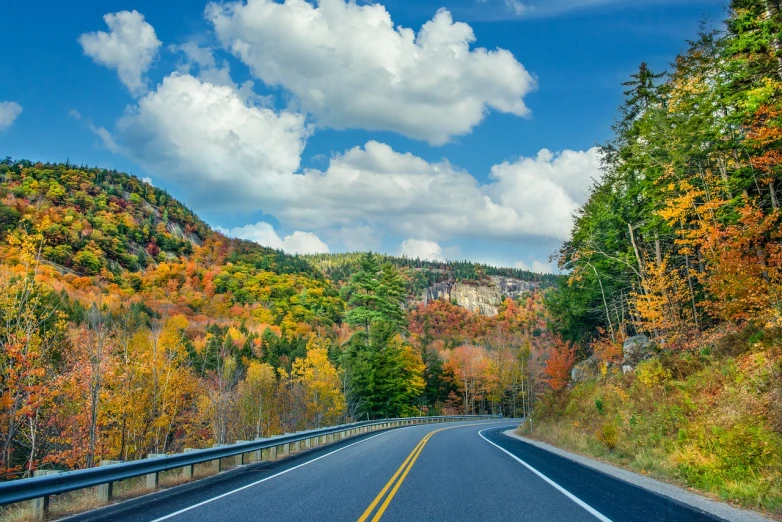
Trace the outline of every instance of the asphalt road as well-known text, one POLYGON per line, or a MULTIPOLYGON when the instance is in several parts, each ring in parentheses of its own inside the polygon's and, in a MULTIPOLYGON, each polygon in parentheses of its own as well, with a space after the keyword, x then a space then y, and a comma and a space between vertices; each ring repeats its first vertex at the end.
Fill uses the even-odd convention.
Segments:
POLYGON ((507 420, 500 422, 479 422, 415 426, 366 435, 305 452, 279 462, 257 464, 73 518, 79 521, 233 521, 415 521, 502 520, 570 522, 602 520, 621 521, 711 521, 720 520, 678 503, 502 434, 517 423, 507 420))

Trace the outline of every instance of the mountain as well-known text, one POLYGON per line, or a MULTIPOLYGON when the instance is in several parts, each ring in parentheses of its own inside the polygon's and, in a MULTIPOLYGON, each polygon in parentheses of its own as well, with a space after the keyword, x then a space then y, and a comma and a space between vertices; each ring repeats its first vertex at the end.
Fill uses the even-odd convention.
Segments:
MULTIPOLYGON (((496 316, 503 301, 508 298, 518 300, 535 291, 554 287, 562 276, 550 274, 540 274, 514 268, 497 267, 466 261, 431 261, 384 255, 378 255, 379 262, 393 265, 403 276, 407 284, 407 306, 412 307, 420 303, 425 304, 434 300, 444 299, 480 315, 496 316)), ((336 254, 320 254, 303 256, 313 265, 318 268, 331 279, 341 285, 348 282, 359 266, 362 253, 340 253, 336 254)))

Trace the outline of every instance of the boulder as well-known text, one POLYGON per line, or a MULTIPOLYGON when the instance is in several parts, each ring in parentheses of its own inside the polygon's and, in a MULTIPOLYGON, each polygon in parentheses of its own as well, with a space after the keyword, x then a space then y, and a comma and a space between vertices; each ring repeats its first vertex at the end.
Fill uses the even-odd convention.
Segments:
POLYGON ((575 382, 581 382, 597 378, 600 376, 599 363, 592 355, 589 358, 575 365, 571 371, 571 379, 575 382))
POLYGON ((624 341, 623 348, 623 355, 624 361, 623 366, 628 365, 635 366, 641 361, 650 356, 652 352, 651 348, 652 344, 649 338, 645 335, 641 334, 629 338, 624 341))

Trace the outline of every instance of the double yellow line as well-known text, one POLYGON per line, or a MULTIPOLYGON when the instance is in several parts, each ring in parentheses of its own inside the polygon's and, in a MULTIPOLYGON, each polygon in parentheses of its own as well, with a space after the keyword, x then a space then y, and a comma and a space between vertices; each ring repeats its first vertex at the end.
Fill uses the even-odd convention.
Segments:
POLYGON ((433 431, 427 434, 417 445, 407 457, 403 463, 375 498, 358 520, 358 522, 365 522, 373 512, 380 501, 385 497, 385 499, 373 518, 372 522, 378 522, 392 500, 429 439, 435 434, 441 431, 458 427, 459 426, 451 426, 433 431), (388 496, 385 496, 391 487, 392 488, 388 496))

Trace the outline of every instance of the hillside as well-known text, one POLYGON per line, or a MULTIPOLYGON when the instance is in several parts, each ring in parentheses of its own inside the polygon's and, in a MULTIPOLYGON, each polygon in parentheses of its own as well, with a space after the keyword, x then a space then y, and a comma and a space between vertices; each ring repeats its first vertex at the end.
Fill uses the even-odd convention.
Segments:
POLYGON ((592 187, 588 200, 576 214, 572 233, 559 252, 560 266, 569 273, 546 298, 553 328, 573 344, 561 343, 551 353, 545 369, 546 390, 534 413, 532 436, 664 477, 750 507, 782 514, 782 425, 780 419, 782 388, 782 248, 782 215, 779 202, 782 142, 782 82, 780 46, 782 15, 769 1, 733 1, 721 30, 704 31, 686 45, 667 73, 654 72, 644 62, 624 85, 626 98, 617 114, 613 139, 602 146, 605 171, 592 187))
MULTIPOLYGON (((499 312, 505 298, 524 299, 527 295, 553 287, 562 276, 548 274, 540 274, 513 268, 496 267, 465 261, 430 261, 383 255, 378 255, 379 262, 393 265, 406 281, 406 305, 410 308, 442 298, 479 315, 496 316, 499 312)), ((362 253, 321 254, 304 256, 313 266, 318 268, 339 286, 344 285, 359 268, 362 253)))
POLYGON ((124 173, 64 164, 45 164, 7 159, 0 164, 0 347, 0 469, 7 479, 29 474, 37 468, 71 469, 95 465, 103 458, 130 460, 148 455, 298 430, 359 418, 376 418, 443 412, 500 412, 516 416, 528 409, 526 369, 533 350, 543 350, 549 340, 542 289, 552 278, 461 263, 439 265, 367 254, 314 258, 292 256, 215 232, 169 194, 124 173), (490 315, 458 306, 456 295, 421 302, 407 300, 411 290, 432 293, 442 282, 485 291, 498 276, 529 277, 522 291, 493 294, 490 315), (329 260, 351 260, 332 272, 329 260))

